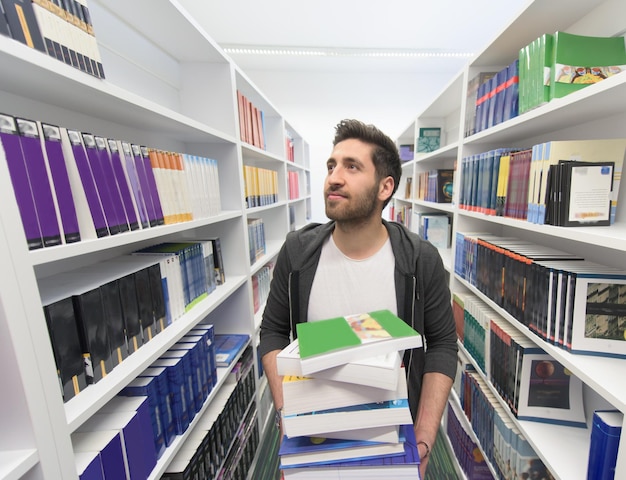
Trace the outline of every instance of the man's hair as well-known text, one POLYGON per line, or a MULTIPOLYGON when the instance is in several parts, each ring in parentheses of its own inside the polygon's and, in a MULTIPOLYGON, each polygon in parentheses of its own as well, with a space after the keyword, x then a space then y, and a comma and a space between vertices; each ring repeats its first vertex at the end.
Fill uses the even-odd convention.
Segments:
POLYGON ((337 124, 335 136, 333 142, 333 146, 347 139, 356 139, 373 146, 372 158, 378 181, 390 175, 394 181, 394 186, 393 191, 389 198, 383 203, 383 208, 387 205, 398 187, 402 173, 402 168, 397 146, 393 140, 372 124, 366 124, 358 120, 352 119, 344 119, 337 124))

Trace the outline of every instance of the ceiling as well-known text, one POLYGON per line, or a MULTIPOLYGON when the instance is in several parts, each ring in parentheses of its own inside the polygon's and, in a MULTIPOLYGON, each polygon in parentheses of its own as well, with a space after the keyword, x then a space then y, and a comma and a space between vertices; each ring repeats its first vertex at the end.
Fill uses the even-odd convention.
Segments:
POLYGON ((307 2, 290 0, 178 0, 221 47, 240 46, 306 47, 340 50, 339 54, 328 56, 299 56, 283 55, 265 56, 229 53, 237 65, 245 72, 253 70, 354 72, 455 73, 468 62, 469 57, 435 58, 362 56, 363 50, 428 51, 443 53, 478 53, 519 13, 529 0, 430 0, 316 0, 307 2))

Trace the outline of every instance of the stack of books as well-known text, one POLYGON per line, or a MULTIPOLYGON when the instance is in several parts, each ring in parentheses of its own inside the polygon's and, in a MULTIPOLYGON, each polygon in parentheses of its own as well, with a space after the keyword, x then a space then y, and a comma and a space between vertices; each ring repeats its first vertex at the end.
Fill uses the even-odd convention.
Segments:
POLYGON ((403 350, 422 347, 421 335, 387 309, 297 325, 298 337, 276 357, 278 373, 283 377, 283 399, 282 424, 284 437, 279 450, 280 464, 284 478, 345 478, 347 474, 360 479, 367 470, 368 478, 419 478, 419 459, 408 401, 407 385, 402 359, 403 350))

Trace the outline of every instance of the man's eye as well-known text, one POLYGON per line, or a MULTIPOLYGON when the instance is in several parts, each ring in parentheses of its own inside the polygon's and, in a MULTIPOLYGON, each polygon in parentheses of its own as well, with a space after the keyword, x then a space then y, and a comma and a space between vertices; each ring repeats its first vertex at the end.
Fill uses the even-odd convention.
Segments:
POLYGON ((331 171, 336 167, 333 165, 329 165, 331 164, 327 165, 327 171, 331 171))

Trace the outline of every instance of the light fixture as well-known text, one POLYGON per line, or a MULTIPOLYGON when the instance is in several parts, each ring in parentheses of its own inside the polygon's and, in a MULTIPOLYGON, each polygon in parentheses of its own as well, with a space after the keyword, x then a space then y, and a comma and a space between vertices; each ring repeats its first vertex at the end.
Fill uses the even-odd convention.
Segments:
POLYGON ((285 56, 341 57, 368 57, 391 58, 469 58, 475 54, 468 52, 463 52, 439 49, 380 49, 358 48, 314 47, 265 46, 250 45, 224 45, 223 48, 225 52, 231 55, 285 56))

